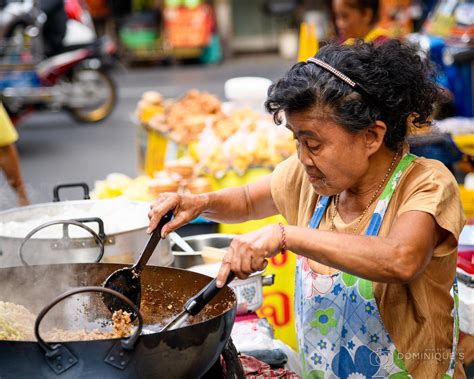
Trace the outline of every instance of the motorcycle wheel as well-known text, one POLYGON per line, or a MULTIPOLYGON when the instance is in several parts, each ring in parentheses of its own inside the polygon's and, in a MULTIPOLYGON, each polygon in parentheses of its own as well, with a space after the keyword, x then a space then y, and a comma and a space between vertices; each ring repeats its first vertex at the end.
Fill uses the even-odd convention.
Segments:
MULTIPOLYGON (((96 84, 101 90, 106 92, 103 101, 90 107, 76 108, 70 108, 69 111, 72 116, 76 121, 84 123, 96 123, 104 120, 112 113, 117 101, 117 92, 115 83, 108 73, 101 71, 96 71, 95 75, 98 81, 96 84)), ((85 69, 78 72, 80 78, 80 73, 86 71, 92 71, 87 69, 85 69)))

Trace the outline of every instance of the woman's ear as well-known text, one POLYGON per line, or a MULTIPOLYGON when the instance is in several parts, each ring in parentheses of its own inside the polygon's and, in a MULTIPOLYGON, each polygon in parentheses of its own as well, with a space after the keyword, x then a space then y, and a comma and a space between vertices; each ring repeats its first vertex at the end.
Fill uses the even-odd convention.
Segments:
POLYGON ((384 142, 384 138, 387 131, 387 125, 383 121, 377 120, 374 124, 367 129, 365 133, 365 139, 366 147, 370 156, 380 149, 384 142))

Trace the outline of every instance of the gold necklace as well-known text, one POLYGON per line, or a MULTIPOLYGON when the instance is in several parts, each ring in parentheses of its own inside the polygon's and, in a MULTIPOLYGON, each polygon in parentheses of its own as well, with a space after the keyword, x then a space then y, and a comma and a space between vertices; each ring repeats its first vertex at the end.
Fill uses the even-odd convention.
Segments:
MULTIPOLYGON (((383 179, 374 193, 368 204, 360 216, 356 225, 352 230, 352 234, 356 234, 362 220, 376 199, 380 191, 384 185, 389 176, 393 169, 400 152, 399 149, 392 160, 391 164, 386 173, 383 179)), ((337 213, 337 207, 339 203, 340 193, 337 193, 334 198, 334 208, 331 216, 330 223, 330 231, 335 231, 336 229, 334 222, 334 219, 337 213)))

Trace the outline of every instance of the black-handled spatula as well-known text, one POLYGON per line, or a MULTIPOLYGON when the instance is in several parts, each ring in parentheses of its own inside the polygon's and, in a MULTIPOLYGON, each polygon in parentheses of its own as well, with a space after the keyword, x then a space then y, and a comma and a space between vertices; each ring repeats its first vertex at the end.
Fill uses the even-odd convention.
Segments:
MULTIPOLYGON (((173 215, 171 211, 162 217, 158 225, 150 236, 143 251, 134 265, 130 267, 124 267, 113 272, 104 282, 103 287, 112 289, 124 295, 128 298, 139 308, 141 299, 141 274, 148 261, 156 248, 161 238, 161 232, 164 225, 170 221, 173 215)), ((131 317, 133 320, 136 316, 133 310, 127 305, 116 297, 104 293, 102 297, 104 303, 111 312, 114 312, 121 309, 128 312, 132 313, 131 317)))

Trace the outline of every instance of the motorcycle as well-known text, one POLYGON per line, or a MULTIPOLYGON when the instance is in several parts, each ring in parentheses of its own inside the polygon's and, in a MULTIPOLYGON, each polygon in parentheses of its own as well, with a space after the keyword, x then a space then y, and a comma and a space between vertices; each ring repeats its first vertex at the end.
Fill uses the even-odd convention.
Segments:
POLYGON ((38 0, 0 0, 0 98, 13 120, 17 122, 31 112, 47 110, 52 111, 67 110, 77 121, 92 123, 101 121, 111 114, 117 101, 117 93, 115 84, 110 74, 110 70, 115 63, 116 44, 106 37, 97 38, 87 9, 77 0, 68 0, 64 3, 60 2, 63 8, 47 14, 41 8, 38 0), (49 16, 53 21, 53 33, 48 37, 44 32, 49 16), (61 20, 62 13, 66 18, 63 33, 58 29, 57 14, 61 20))

